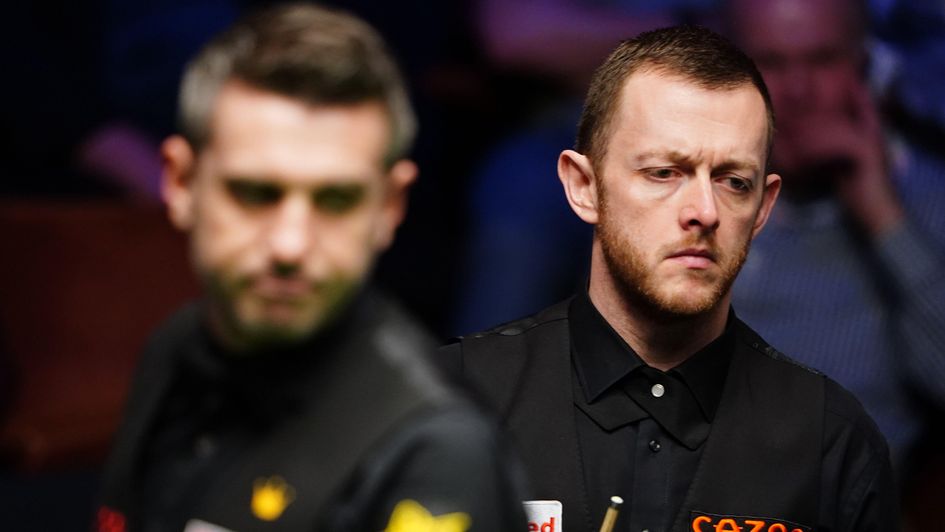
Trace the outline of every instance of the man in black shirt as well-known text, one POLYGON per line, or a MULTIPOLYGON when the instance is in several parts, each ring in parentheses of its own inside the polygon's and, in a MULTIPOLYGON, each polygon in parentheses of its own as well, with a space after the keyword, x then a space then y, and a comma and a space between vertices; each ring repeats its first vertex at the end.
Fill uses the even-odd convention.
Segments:
POLYGON ((435 345, 406 314, 365 282, 378 253, 388 246, 404 213, 406 192, 417 171, 406 157, 414 132, 414 118, 398 71, 376 32, 348 14, 302 4, 271 8, 244 20, 214 39, 188 67, 181 89, 181 134, 164 141, 164 193, 173 223, 190 234, 194 265, 207 293, 206 299, 177 313, 154 335, 144 352, 124 419, 105 472, 97 529, 104 532, 140 531, 311 530, 338 531, 518 531, 525 527, 518 493, 509 478, 495 429, 468 403, 442 384, 425 359, 435 345))
POLYGON ((595 229, 588 290, 531 317, 460 339, 444 349, 444 362, 473 379, 504 418, 522 452, 537 498, 561 501, 564 510, 560 525, 569 532, 597 530, 610 496, 619 495, 626 501, 615 529, 624 531, 763 532, 896 530, 898 521, 886 444, 857 401, 831 379, 800 366, 768 345, 736 317, 730 306, 730 288, 748 252, 750 242, 764 226, 780 191, 781 177, 764 171, 775 125, 765 84, 751 60, 721 37, 701 28, 671 28, 649 32, 620 44, 594 76, 580 123, 576 149, 561 152, 557 170, 572 210, 595 229))

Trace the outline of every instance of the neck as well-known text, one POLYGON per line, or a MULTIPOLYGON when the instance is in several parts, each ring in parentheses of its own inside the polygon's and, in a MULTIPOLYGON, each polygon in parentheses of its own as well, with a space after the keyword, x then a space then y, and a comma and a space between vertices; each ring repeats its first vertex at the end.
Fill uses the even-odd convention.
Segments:
POLYGON ((592 261, 589 289, 589 296, 595 307, 610 325, 641 358, 649 366, 665 371, 677 366, 724 333, 730 300, 730 293, 726 293, 714 307, 705 313, 693 315, 675 315, 653 309, 650 305, 634 301, 625 295, 601 261, 592 261))

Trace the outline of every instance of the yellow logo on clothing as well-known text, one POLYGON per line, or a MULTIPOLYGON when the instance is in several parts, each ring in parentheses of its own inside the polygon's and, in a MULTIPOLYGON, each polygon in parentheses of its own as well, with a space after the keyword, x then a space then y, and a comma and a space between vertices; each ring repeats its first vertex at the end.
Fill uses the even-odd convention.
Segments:
POLYGON ((417 502, 409 499, 398 502, 391 515, 390 520, 384 532, 464 532, 468 530, 471 524, 471 519, 468 514, 461 512, 456 512, 434 517, 427 509, 417 502))
POLYGON ((274 521, 280 517, 288 505, 292 503, 295 498, 295 491, 281 476, 272 476, 268 478, 257 478, 254 482, 251 503, 251 510, 256 517, 265 521, 274 521))

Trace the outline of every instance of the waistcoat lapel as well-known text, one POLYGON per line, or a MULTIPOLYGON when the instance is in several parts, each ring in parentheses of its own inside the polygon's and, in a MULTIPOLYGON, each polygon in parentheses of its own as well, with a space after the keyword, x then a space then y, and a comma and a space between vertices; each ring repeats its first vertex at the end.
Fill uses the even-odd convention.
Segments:
POLYGON ((711 515, 713 525, 723 518, 736 516, 803 525, 798 529, 809 530, 817 523, 822 445, 824 386, 822 377, 785 360, 742 323, 738 323, 736 351, 733 356, 720 404, 703 454, 684 503, 675 521, 673 531, 714 530, 705 517, 700 519, 701 525, 692 522, 701 513, 711 515))
POLYGON ((464 371, 496 408, 513 437, 532 484, 532 495, 537 499, 559 500, 563 508, 562 530, 594 530, 588 508, 582 465, 583 459, 577 437, 572 386, 571 348, 567 317, 568 301, 544 311, 536 320, 529 319, 489 333, 463 339, 464 371))

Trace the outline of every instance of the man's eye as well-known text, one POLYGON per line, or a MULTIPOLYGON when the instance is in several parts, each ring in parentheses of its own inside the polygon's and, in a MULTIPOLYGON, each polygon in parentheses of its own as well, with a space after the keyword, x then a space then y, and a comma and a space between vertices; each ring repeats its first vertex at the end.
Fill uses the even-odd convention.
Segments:
POLYGON ((752 189, 752 185, 751 181, 743 178, 737 177, 725 177, 724 181, 730 188, 737 192, 748 192, 752 189))
POLYGON ((315 206, 320 210, 326 213, 337 214, 343 213, 354 208, 361 202, 365 195, 365 187, 356 183, 351 185, 343 185, 327 186, 316 191, 313 198, 315 206))
POLYGON ((227 188, 234 199, 240 203, 247 206, 261 206, 270 205, 278 202, 281 198, 283 193, 281 189, 277 186, 269 184, 235 180, 227 183, 227 188))
POLYGON ((670 168, 654 168, 656 169, 651 169, 647 172, 650 177, 661 180, 669 179, 675 176, 676 172, 670 168))

